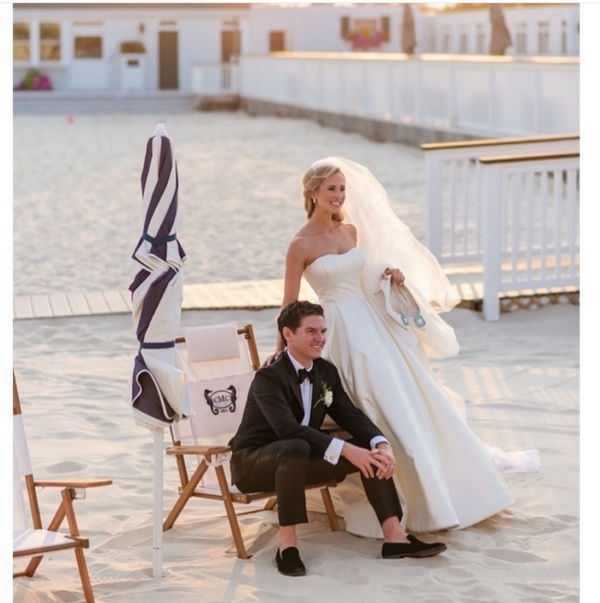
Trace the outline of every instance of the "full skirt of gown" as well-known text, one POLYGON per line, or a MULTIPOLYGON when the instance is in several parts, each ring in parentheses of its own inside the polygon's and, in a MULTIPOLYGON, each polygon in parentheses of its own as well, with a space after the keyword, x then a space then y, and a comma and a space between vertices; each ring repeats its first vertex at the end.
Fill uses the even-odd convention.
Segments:
MULTIPOLYGON (((395 479, 404 512, 402 523, 407 530, 419 533, 470 526, 505 509, 514 502, 486 447, 468 426, 460 410, 462 398, 437 382, 423 349, 412 329, 403 329, 383 317, 375 305, 362 291, 360 280, 365 261, 361 250, 354 248, 345 254, 321 256, 305 270, 304 276, 319 297, 319 302, 324 308, 327 326, 327 342, 322 355, 338 368, 344 387, 353 401, 383 432, 390 441, 397 463, 395 479)), ((351 476, 338 489, 336 507, 341 504, 347 530, 364 536, 382 536, 374 514, 366 502, 357 476, 351 476)))

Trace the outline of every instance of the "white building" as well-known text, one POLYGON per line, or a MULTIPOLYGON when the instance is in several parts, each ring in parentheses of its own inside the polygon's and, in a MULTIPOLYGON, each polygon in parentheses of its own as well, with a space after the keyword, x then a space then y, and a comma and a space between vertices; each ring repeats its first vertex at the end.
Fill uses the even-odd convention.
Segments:
MULTIPOLYGON (((580 12, 578 4, 554 4, 550 5, 530 4, 503 4, 503 11, 505 19, 513 43, 507 50, 506 55, 527 56, 579 56, 579 26, 580 12)), ((457 10, 425 16, 420 20, 423 28, 422 44, 419 48, 419 52, 472 54, 488 54, 490 40, 489 8, 479 5, 464 4, 457 10)))
MULTIPOLYGON (((13 82, 16 87, 33 68, 49 76, 55 90, 178 90, 192 93, 194 65, 236 63, 239 55, 262 55, 275 50, 344 52, 367 49, 382 52, 400 52, 404 4, 345 4, 289 5, 217 3, 193 4, 105 4, 99 3, 77 4, 30 3, 13 5, 14 56, 13 82)), ((577 56, 579 51, 579 6, 571 4, 505 6, 505 17, 514 42, 506 54, 533 55, 537 54, 577 56)), ((413 4, 418 53, 487 53, 490 33, 489 12, 485 7, 437 13, 427 10, 425 4, 413 4)))

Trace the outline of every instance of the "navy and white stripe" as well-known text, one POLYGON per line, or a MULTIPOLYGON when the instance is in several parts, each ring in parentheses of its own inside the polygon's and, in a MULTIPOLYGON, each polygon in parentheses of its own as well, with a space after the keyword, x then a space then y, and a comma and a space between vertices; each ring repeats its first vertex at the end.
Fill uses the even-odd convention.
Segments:
POLYGON ((148 140, 141 178, 143 206, 143 223, 142 234, 132 256, 139 269, 129 287, 132 295, 133 321, 140 347, 135 361, 131 384, 130 397, 134 419, 140 424, 149 428, 166 426, 188 414, 189 405, 184 372, 174 342, 179 326, 183 293, 183 263, 187 257, 177 238, 178 182, 177 165, 171 140, 167 135, 162 124, 158 124, 153 136, 148 140))

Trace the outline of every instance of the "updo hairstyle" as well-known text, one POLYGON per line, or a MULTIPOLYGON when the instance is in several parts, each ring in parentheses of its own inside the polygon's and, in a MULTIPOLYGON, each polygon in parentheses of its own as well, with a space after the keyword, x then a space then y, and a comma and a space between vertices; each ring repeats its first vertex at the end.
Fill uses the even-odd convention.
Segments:
MULTIPOLYGON (((302 180, 303 186, 304 204, 308 219, 312 216, 315 206, 311 193, 317 190, 323 181, 335 173, 342 173, 341 168, 331 165, 319 165, 315 166, 311 166, 304 175, 302 180)), ((332 215, 332 219, 338 222, 343 222, 344 218, 344 213, 340 211, 332 215)))

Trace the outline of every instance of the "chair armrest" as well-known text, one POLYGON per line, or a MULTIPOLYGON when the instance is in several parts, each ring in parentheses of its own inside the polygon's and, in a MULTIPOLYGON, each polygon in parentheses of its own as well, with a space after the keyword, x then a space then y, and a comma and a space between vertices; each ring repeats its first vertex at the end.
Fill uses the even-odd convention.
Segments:
POLYGON ((166 453, 169 455, 193 455, 208 456, 220 454, 226 454, 232 451, 228 445, 218 446, 206 446, 188 445, 186 446, 174 446, 166 448, 166 453))
POLYGON ((341 439, 347 439, 351 438, 351 435, 341 427, 327 414, 319 430, 331 436, 337 437, 341 439))
POLYGON ((110 479, 99 480, 81 479, 66 479, 64 480, 56 480, 48 481, 42 480, 34 482, 34 485, 40 487, 51 487, 74 488, 91 488, 110 485, 113 483, 110 479))

